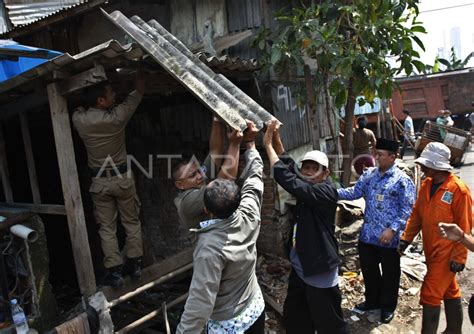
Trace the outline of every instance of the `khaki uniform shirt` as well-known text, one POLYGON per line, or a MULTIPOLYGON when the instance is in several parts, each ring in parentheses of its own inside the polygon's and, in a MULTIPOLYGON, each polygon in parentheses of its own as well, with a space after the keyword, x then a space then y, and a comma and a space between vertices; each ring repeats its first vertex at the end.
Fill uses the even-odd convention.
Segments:
POLYGON ((363 129, 355 129, 353 130, 354 148, 354 156, 356 156, 362 154, 371 154, 370 150, 372 147, 370 143, 374 143, 376 140, 374 133, 369 129, 365 128, 363 129))
MULTIPOLYGON (((180 221, 185 224, 189 228, 196 228, 201 221, 208 219, 208 215, 204 211, 204 198, 205 186, 198 188, 193 188, 182 191, 181 190, 174 200, 174 203, 177 209, 180 221)), ((202 167, 207 178, 211 178, 211 169, 214 165, 210 156, 207 156, 202 167)))
POLYGON ((82 108, 77 110, 73 113, 72 120, 74 125, 85 145, 88 156, 88 166, 91 168, 101 168, 107 158, 112 160, 107 162, 107 166, 118 165, 125 164, 127 160, 127 156, 125 144, 125 130, 126 126, 142 99, 142 95, 135 90, 131 92, 122 104, 118 105, 107 111, 94 108, 90 108, 86 110, 82 108))

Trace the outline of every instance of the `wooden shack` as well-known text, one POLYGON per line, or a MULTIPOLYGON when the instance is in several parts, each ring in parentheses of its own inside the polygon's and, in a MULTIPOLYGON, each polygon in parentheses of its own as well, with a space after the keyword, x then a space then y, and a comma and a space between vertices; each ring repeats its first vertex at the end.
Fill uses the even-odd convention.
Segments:
MULTIPOLYGON (((243 2, 234 0, 150 1, 109 1, 91 0, 57 12, 29 24, 16 27, 3 35, 22 43, 61 51, 66 54, 0 84, 0 167, 2 186, 0 193, 0 212, 15 214, 21 211, 37 214, 42 222, 48 246, 50 280, 53 286, 65 285, 77 289, 85 302, 98 291, 98 280, 104 273, 100 243, 93 215, 92 201, 88 192, 90 181, 86 152, 77 134, 71 127, 70 116, 75 107, 81 104, 81 89, 107 78, 113 82, 116 90, 122 96, 132 89, 133 73, 139 66, 146 74, 146 91, 144 99, 127 127, 127 152, 131 156, 140 200, 146 266, 142 280, 138 283, 128 282, 123 289, 100 288, 112 307, 144 290, 147 284, 156 284, 192 268, 192 241, 185 227, 180 225, 173 203, 175 192, 169 173, 169 156, 191 153, 202 159, 207 152, 212 106, 167 69, 135 38, 101 12, 101 6, 108 13, 118 10, 127 18, 136 15, 145 21, 155 20, 192 50, 201 50, 206 47, 209 21, 213 24, 212 40, 216 55, 200 54, 189 57, 220 75, 225 76, 238 92, 250 97, 285 123, 282 134, 288 150, 298 156, 310 148, 312 137, 330 138, 329 127, 322 126, 318 134, 311 133, 307 108, 296 105, 293 93, 286 82, 269 77, 255 77, 257 51, 250 46, 251 39, 247 37, 265 26, 274 26, 273 11, 289 4, 285 1, 248 0, 243 2)), ((265 252, 283 252, 285 228, 280 216, 283 206, 278 202, 279 192, 269 178, 266 182, 259 249, 265 252)), ((260 118, 258 109, 248 115, 260 118)))

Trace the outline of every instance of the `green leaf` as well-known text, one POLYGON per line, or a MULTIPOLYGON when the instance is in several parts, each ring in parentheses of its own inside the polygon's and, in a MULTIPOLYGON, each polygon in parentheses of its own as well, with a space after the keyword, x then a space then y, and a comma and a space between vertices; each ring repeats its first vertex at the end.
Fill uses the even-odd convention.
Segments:
POLYGON ((411 36, 411 37, 422 50, 425 51, 425 49, 424 45, 420 39, 416 36, 411 36))
POLYGON ((447 60, 443 58, 438 58, 438 62, 448 67, 452 66, 451 65, 451 63, 447 60))
POLYGON ((426 33, 426 31, 424 27, 422 26, 412 26, 411 29, 411 31, 421 33, 426 33))
POLYGON ((280 61, 282 54, 282 53, 279 49, 275 48, 272 48, 271 53, 270 63, 273 65, 274 65, 280 61))
POLYGON ((416 68, 419 73, 422 73, 423 72, 425 68, 425 64, 420 61, 416 60, 412 60, 412 63, 416 68))

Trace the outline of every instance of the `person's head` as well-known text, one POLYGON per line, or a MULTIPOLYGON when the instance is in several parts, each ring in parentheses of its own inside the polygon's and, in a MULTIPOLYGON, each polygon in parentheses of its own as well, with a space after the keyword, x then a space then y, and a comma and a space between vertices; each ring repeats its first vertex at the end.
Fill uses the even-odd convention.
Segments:
POLYGON ((214 217, 222 219, 230 217, 237 209, 240 203, 240 189, 234 181, 223 179, 217 179, 207 184, 204 194, 204 202, 206 211, 214 217))
POLYGON ((420 166, 422 171, 426 177, 436 178, 450 172, 453 168, 450 164, 450 157, 451 153, 448 147, 441 143, 435 142, 431 142, 426 145, 419 158, 414 161, 420 166))
POLYGON ((446 118, 451 115, 451 114, 450 110, 444 109, 445 110, 440 110, 439 113, 440 113, 440 117, 446 118))
POLYGON ((380 170, 385 171, 392 167, 395 162, 397 155, 399 144, 397 141, 389 140, 382 138, 378 138, 376 144, 376 159, 380 170))
POLYGON ((172 175, 175 182, 175 187, 181 190, 186 190, 194 188, 199 188, 205 185, 206 178, 198 164, 192 159, 184 159, 175 164, 172 170, 172 175))
POLYGON ((312 150, 314 151, 307 152, 303 158, 300 173, 303 179, 315 184, 325 181, 329 175, 329 162, 328 158, 326 154, 322 152, 317 150, 312 150))
POLYGON ((88 107, 91 107, 106 110, 112 107, 115 103, 115 96, 116 94, 111 85, 109 81, 105 81, 98 84, 91 86, 86 89, 84 94, 88 107))
POLYGON ((366 128, 367 124, 367 118, 363 116, 362 116, 357 119, 357 121, 358 127, 362 129, 366 128))
POLYGON ((409 116, 410 115, 410 111, 405 109, 402 111, 406 116, 409 116))

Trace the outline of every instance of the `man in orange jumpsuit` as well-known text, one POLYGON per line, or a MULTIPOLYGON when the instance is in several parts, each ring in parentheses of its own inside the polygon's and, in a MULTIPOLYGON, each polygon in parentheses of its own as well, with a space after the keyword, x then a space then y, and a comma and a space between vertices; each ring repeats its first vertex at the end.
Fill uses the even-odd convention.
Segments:
POLYGON ((455 278, 456 273, 463 270, 467 257, 467 251, 462 244, 444 239, 440 236, 438 229, 438 222, 456 223, 465 233, 470 233, 472 225, 472 201, 469 189, 460 179, 451 172, 452 168, 449 163, 450 151, 448 147, 441 143, 433 142, 427 145, 415 163, 419 164, 426 178, 421 187, 411 215, 400 241, 399 250, 401 254, 421 230, 423 235, 423 244, 428 270, 421 289, 420 302, 423 307, 422 334, 437 333, 441 301, 444 300, 447 325, 445 333, 454 334, 461 334, 463 315, 461 301, 461 292, 455 278))

